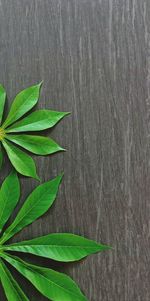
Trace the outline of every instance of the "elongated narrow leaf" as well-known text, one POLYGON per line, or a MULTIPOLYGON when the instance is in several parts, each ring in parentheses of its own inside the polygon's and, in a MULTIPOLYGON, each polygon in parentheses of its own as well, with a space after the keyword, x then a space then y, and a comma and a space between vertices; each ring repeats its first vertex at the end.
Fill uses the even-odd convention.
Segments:
POLYGON ((106 250, 110 249, 111 248, 105 245, 95 243, 97 242, 92 241, 80 236, 68 233, 53 233, 55 234, 51 234, 34 239, 17 243, 10 245, 4 245, 4 250, 23 252, 29 253, 40 256, 50 258, 54 260, 66 262, 74 261, 79 260, 87 256, 88 255, 106 250))
POLYGON ((50 300, 53 301, 88 301, 86 297, 82 294, 79 288, 72 279, 64 274, 56 272, 56 271, 42 267, 38 267, 34 265, 29 264, 21 260, 17 257, 11 256, 9 256, 3 253, 2 257, 14 267, 25 277, 46 297, 50 300))
POLYGON ((50 207, 53 203, 56 197, 59 185, 61 181, 62 177, 63 176, 58 176, 52 180, 38 186, 29 196, 12 224, 8 227, 4 233, 2 238, 0 239, 0 243, 3 243, 26 226, 34 221, 46 212, 50 207))
POLYGON ((2 120, 3 115, 4 107, 5 106, 6 94, 4 87, 0 84, 0 125, 2 120))
POLYGON ((15 98, 11 106, 8 116, 3 125, 4 128, 8 127, 8 126, 16 121, 32 108, 37 103, 39 96, 40 91, 41 83, 40 84, 32 86, 20 92, 15 98))
POLYGON ((0 192, 0 231, 1 233, 2 229, 6 222, 9 218, 19 199, 20 195, 20 187, 18 178, 16 173, 14 171, 10 173, 10 174, 4 181, 1 187, 0 192))
POLYGON ((45 155, 54 153, 60 151, 65 150, 62 148, 54 141, 53 140, 46 137, 29 135, 12 135, 10 134, 6 136, 7 139, 11 141, 33 153, 40 155, 45 155))
POLYGON ((2 168, 3 162, 3 153, 1 145, 1 142, 0 145, 0 170, 2 168))
POLYGON ((5 140, 3 140, 2 143, 12 164, 14 167, 20 174, 37 179, 39 179, 36 172, 36 168, 34 160, 28 155, 17 147, 13 145, 13 144, 5 140))
POLYGON ((52 127, 56 124, 65 116, 69 114, 68 112, 60 112, 48 110, 40 110, 32 113, 23 119, 17 122, 7 129, 7 132, 15 132, 34 131, 39 131, 47 129, 52 127))
POLYGON ((0 260, 0 279, 6 295, 8 301, 29 301, 29 300, 24 293, 16 281, 11 274, 2 260, 0 260))

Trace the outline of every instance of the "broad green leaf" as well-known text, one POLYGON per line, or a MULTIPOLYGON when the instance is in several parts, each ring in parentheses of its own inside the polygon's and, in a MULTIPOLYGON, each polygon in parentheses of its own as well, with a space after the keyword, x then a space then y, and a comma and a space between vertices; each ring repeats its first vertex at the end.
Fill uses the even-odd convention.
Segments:
POLYGON ((17 216, 12 224, 7 228, 2 237, 0 240, 1 245, 3 243, 13 236, 22 229, 26 226, 30 224, 46 212, 50 207, 53 203, 56 197, 60 182, 61 182, 62 176, 57 176, 57 177, 52 180, 51 180, 40 185, 29 195, 23 206, 20 210, 17 216))
POLYGON ((8 301, 29 301, 29 300, 24 293, 16 281, 11 274, 2 260, 0 260, 0 279, 6 295, 8 301))
POLYGON ((5 128, 16 121, 26 113, 34 107, 38 100, 40 91, 41 83, 40 84, 32 86, 20 92, 15 98, 12 104, 8 115, 3 125, 3 128, 5 128))
POLYGON ((34 160, 27 154, 11 143, 5 140, 3 140, 2 143, 12 164, 17 171, 21 174, 25 176, 31 177, 39 180, 39 178, 36 173, 36 168, 34 160))
POLYGON ((7 139, 24 148, 33 153, 40 155, 45 155, 54 153, 60 151, 65 150, 62 148, 54 141, 53 140, 46 137, 29 135, 12 135, 10 134, 6 136, 7 139))
POLYGON ((34 131, 39 131, 47 129, 52 127, 56 124, 65 116, 69 114, 68 112, 60 112, 48 110, 40 110, 32 113, 23 119, 17 122, 7 129, 7 132, 15 132, 34 131))
POLYGON ((1 187, 0 192, 0 232, 2 231, 3 227, 9 218, 19 199, 20 195, 20 189, 19 180, 16 173, 14 171, 10 173, 10 174, 4 181, 1 187))
POLYGON ((88 301, 86 297, 82 294, 79 288, 71 278, 62 273, 59 273, 53 270, 46 268, 33 265, 27 263, 21 260, 17 257, 7 255, 3 253, 2 257, 8 262, 16 269, 33 284, 36 288, 38 290, 46 297, 50 300, 53 301, 88 301))
POLYGON ((111 248, 105 245, 99 244, 93 241, 80 236, 68 233, 54 233, 34 239, 13 244, 4 246, 4 250, 22 252, 29 253, 40 256, 50 258, 54 260, 66 262, 74 261, 79 260, 91 254, 110 249, 111 248))
POLYGON ((3 153, 1 145, 1 142, 0 145, 0 170, 2 168, 3 162, 3 153))
POLYGON ((1 84, 0 85, 0 125, 2 120, 3 115, 4 107, 5 106, 6 94, 5 90, 1 84))

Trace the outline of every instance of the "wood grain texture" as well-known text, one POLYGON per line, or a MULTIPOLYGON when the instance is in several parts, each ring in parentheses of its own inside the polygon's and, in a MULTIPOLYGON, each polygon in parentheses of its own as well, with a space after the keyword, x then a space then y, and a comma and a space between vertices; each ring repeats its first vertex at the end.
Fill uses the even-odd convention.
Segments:
MULTIPOLYGON (((68 149, 68 153, 60 154, 49 157, 36 157, 39 173, 44 181, 64 170, 65 176, 56 202, 52 209, 43 217, 17 235, 15 241, 34 237, 51 232, 62 231, 78 233, 99 241, 113 245, 115 250, 88 258, 78 264, 62 265, 30 256, 22 257, 70 274, 78 282, 90 301, 150 301, 150 295, 150 204, 150 68, 150 0, 23 0, 0 0, 0 82, 6 86, 9 104, 17 92, 31 84, 44 80, 44 84, 40 101, 37 107, 61 110, 72 111, 72 116, 65 119, 51 132, 46 132, 68 149)), ((42 301, 46 300, 26 281, 13 271, 17 279, 32 301, 38 300, 42 301)), ((37 184, 35 180, 21 178, 22 188, 22 198, 19 205, 37 184)), ((6 158, 5 167, 0 175, 1 180, 7 175, 10 166, 6 158)), ((0 290, 0 301, 6 300, 2 290, 0 290)))

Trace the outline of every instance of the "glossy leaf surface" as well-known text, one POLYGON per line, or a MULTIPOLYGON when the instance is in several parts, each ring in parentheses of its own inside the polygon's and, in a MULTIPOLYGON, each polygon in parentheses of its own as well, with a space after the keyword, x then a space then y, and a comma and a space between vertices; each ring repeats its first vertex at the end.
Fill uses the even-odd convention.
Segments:
POLYGON ((17 257, 11 256, 5 255, 7 254, 2 254, 2 257, 14 267, 25 277, 46 297, 50 300, 55 301, 88 301, 86 297, 82 294, 79 288, 71 278, 62 273, 59 273, 53 270, 42 267, 40 267, 26 263, 26 262, 21 260, 17 257))
POLYGON ((11 106, 8 116, 3 125, 4 128, 8 127, 8 126, 16 121, 26 113, 34 107, 38 100, 40 91, 41 83, 40 84, 32 86, 20 92, 15 98, 11 106))
POLYGON ((52 127, 56 124, 65 116, 69 114, 70 113, 64 112, 60 112, 48 110, 40 110, 32 113, 26 117, 22 119, 23 120, 17 122, 7 129, 7 132, 15 132, 34 131, 39 131, 47 129, 52 127))
MULTIPOLYGON (((9 159, 16 171, 25 176, 34 178, 39 180, 36 171, 36 166, 34 160, 27 154, 16 146, 19 146, 32 153, 38 155, 49 155, 55 153, 59 151, 65 150, 57 144, 54 140, 42 136, 26 135, 25 134, 16 136, 15 133, 24 132, 39 131, 47 129, 52 127, 56 124, 65 116, 69 114, 68 112, 60 112, 48 110, 39 110, 34 112, 27 116, 25 114, 31 110, 35 106, 38 101, 39 96, 40 92, 41 82, 40 84, 32 86, 20 92, 15 98, 11 105, 9 113, 6 119, 0 127, 0 142, 5 149, 9 158, 9 159), (10 134, 14 132, 14 136, 10 134)), ((6 95, 4 88, 0 84, 0 121, 1 121, 3 113, 6 95)), ((3 161, 3 154, 0 148, 0 169, 3 161)))
POLYGON ((59 146, 55 141, 49 138, 40 136, 26 135, 12 135, 10 134, 6 136, 7 139, 16 144, 24 148, 33 153, 40 155, 45 155, 54 153, 60 151, 65 150, 59 146))
POLYGON ((27 154, 17 147, 15 146, 11 143, 5 140, 3 140, 2 143, 12 164, 17 171, 21 174, 25 176, 32 177, 36 179, 39 179, 36 172, 36 168, 34 160, 27 154))
POLYGON ((22 229, 34 221, 46 212, 53 203, 56 197, 60 182, 61 182, 62 176, 58 176, 55 178, 38 186, 28 197, 23 206, 20 210, 13 223, 8 227, 4 233, 2 238, 0 239, 0 243, 3 243, 13 236, 22 229))
POLYGON ((20 195, 20 187, 18 178, 16 173, 14 171, 10 173, 10 174, 4 181, 1 187, 0 192, 0 232, 1 232, 3 227, 9 218, 19 199, 20 195))
POLYGON ((101 244, 97 244, 97 243, 93 241, 80 236, 68 233, 53 233, 55 234, 51 234, 34 239, 13 244, 12 245, 4 246, 4 250, 23 252, 29 253, 40 256, 50 258, 54 260, 65 262, 67 262, 79 260, 83 258, 88 255, 109 249, 109 247, 101 244))
POLYGON ((29 300, 24 293, 16 281, 11 274, 6 266, 2 260, 0 260, 0 279, 3 287, 8 301, 29 301, 29 300))

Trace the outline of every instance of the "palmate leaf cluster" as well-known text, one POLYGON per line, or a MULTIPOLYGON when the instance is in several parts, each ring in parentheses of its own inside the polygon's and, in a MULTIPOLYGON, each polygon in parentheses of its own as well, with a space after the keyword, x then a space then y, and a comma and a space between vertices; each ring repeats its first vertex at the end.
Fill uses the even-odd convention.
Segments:
POLYGON ((66 275, 44 267, 33 265, 13 255, 13 251, 18 252, 29 253, 58 261, 67 262, 77 261, 93 253, 99 252, 110 248, 109 247, 92 241, 80 236, 68 233, 55 233, 25 241, 9 244, 6 242, 25 227, 33 222, 46 212, 52 205, 56 197, 57 193, 62 177, 61 175, 36 187, 33 191, 27 198, 11 225, 3 232, 4 225, 5 225, 11 215, 19 200, 20 194, 20 186, 18 177, 15 171, 12 171, 8 177, 4 181, 1 187, 0 194, 0 231, 2 232, 0 240, 0 279, 5 292, 6 296, 9 301, 20 301, 29 300, 8 269, 5 263, 6 262, 11 265, 34 285, 37 290, 50 300, 55 301, 87 301, 87 299, 72 279, 66 275))
POLYGON ((20 196, 20 184, 17 172, 25 176, 39 179, 36 170, 35 163, 31 156, 22 149, 38 155, 46 155, 65 150, 53 140, 49 138, 32 134, 32 132, 44 130, 52 127, 64 117, 70 113, 66 112, 60 112, 48 110, 38 110, 26 115, 36 104, 39 98, 41 83, 30 87, 20 92, 15 98, 11 105, 9 113, 3 122, 3 116, 6 94, 5 89, 0 84, 0 168, 3 161, 3 156, 2 147, 4 148, 14 168, 4 181, 0 189, 0 281, 3 287, 6 297, 8 301, 26 301, 30 299, 24 292, 9 270, 9 265, 13 266, 17 271, 35 286, 38 291, 51 301, 87 301, 87 299, 73 280, 66 275, 47 268, 31 264, 14 255, 13 252, 24 253, 28 253, 39 256, 62 262, 71 262, 79 260, 91 254, 110 249, 110 247, 95 242, 78 235, 67 233, 54 233, 28 240, 15 243, 8 242, 10 239, 25 227, 32 223, 46 212, 51 207, 55 200, 62 177, 61 175, 36 187, 30 195, 28 196, 13 222, 6 228, 6 224, 18 203, 20 196), (26 134, 26 132, 31 132, 30 134, 26 134))
POLYGON ((54 140, 49 138, 37 135, 30 134, 30 135, 25 132, 31 132, 40 131, 51 128, 55 125, 65 116, 69 114, 68 112, 60 112, 49 110, 37 110, 22 118, 25 114, 29 112, 37 103, 39 98, 40 93, 41 83, 40 84, 32 86, 22 91, 17 95, 12 103, 9 113, 3 122, 3 115, 6 97, 6 92, 2 85, 0 85, 0 152, 0 165, 2 164, 3 154, 1 148, 3 146, 12 164, 16 171, 25 176, 32 177, 36 179, 40 179, 37 174, 35 162, 31 156, 22 150, 22 148, 28 151, 37 155, 46 155, 61 151, 65 150, 57 144, 54 140))

